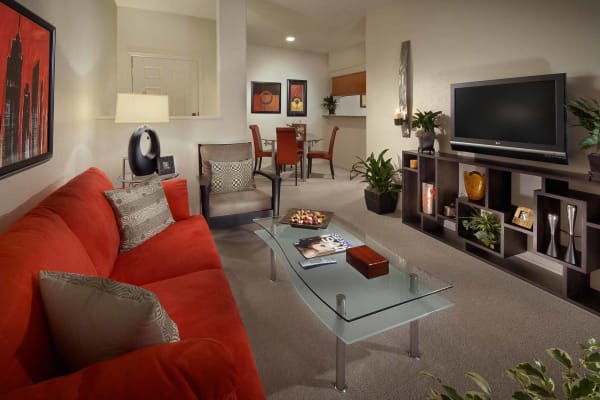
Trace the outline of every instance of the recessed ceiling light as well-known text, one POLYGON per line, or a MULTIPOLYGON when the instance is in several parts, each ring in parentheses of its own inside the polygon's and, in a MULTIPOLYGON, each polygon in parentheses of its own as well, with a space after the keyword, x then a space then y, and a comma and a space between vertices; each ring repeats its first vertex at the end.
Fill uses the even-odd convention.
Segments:
POLYGON ((295 41, 295 37, 293 36, 287 36, 285 40, 288 42, 293 42, 295 41))

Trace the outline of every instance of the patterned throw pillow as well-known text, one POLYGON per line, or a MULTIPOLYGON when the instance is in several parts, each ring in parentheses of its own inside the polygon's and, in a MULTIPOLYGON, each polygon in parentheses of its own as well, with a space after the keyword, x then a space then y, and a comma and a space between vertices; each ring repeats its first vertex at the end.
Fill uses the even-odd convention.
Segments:
POLYGON ((224 193, 251 190, 256 188, 253 177, 253 159, 247 159, 247 160, 227 162, 215 161, 209 160, 211 167, 211 193, 224 193))
POLYGON ((153 178, 132 188, 107 191, 103 192, 111 205, 116 216, 121 235, 120 251, 123 252, 132 249, 165 229, 174 222, 161 184, 158 178, 153 178))
POLYGON ((48 322, 57 348, 62 356, 74 370, 108 359, 142 347, 158 344, 176 342, 180 340, 177 326, 169 317, 154 293, 140 287, 114 281, 106 278, 70 273, 50 271, 40 271, 40 290, 48 322))

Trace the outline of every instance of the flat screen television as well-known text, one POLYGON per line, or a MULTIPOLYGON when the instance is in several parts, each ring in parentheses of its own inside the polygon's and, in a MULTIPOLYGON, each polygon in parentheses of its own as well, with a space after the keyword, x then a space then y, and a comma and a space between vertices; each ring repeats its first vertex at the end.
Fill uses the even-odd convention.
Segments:
POLYGON ((453 150, 487 154, 556 163, 567 164, 566 122, 565 111, 565 86, 566 77, 565 73, 451 84, 451 146, 453 150))

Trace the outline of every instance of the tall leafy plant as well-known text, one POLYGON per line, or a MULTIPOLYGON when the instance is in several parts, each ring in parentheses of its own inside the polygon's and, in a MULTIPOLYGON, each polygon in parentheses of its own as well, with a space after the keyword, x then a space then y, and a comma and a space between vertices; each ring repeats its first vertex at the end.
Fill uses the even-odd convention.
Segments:
POLYGON ((600 146, 600 103, 594 99, 589 100, 584 98, 576 98, 567 102, 566 107, 574 116, 578 118, 579 122, 577 126, 581 126, 588 131, 589 135, 583 138, 579 143, 580 149, 584 150, 594 148, 598 151, 600 146))
MULTIPOLYGON (((537 400, 554 399, 577 400, 600 400, 600 344, 592 338, 585 344, 579 344, 583 354, 576 364, 567 352, 559 348, 551 348, 546 350, 547 354, 563 368, 562 375, 562 385, 558 387, 548 373, 548 368, 539 359, 535 359, 533 363, 520 363, 516 367, 505 370, 504 374, 518 384, 520 388, 514 392, 511 398, 515 400, 537 400)), ((425 371, 421 371, 420 375, 432 379, 443 390, 432 389, 426 400, 492 400, 492 390, 485 378, 474 372, 469 372, 465 375, 476 384, 479 390, 468 391, 463 394, 434 375, 425 371)))
POLYGON ((363 182, 367 182, 372 189, 379 193, 396 192, 400 190, 402 187, 394 182, 394 175, 399 171, 394 168, 391 158, 386 159, 384 156, 389 149, 385 149, 376 157, 373 152, 364 160, 357 156, 359 161, 355 162, 352 166, 350 174, 350 179, 353 179, 361 175, 363 182))

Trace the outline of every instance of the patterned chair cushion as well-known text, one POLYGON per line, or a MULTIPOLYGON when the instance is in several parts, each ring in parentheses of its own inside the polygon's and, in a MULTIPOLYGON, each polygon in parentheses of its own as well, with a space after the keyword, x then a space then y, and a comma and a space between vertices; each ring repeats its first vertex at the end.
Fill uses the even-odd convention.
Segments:
POLYGON ((249 159, 240 161, 217 161, 209 160, 211 168, 211 193, 226 193, 253 190, 256 188, 253 177, 253 159, 249 159))
POLYGON ((40 289, 46 315, 57 349, 70 367, 76 370, 100 361, 112 358, 132 350, 151 345, 180 341, 177 325, 170 319, 154 293, 140 287, 123 283, 100 277, 72 273, 49 271, 39 271, 40 289))
POLYGON ((111 190, 104 193, 112 207, 117 219, 120 231, 120 251, 123 252, 132 249, 165 229, 174 222, 163 188, 158 178, 153 178, 132 188, 111 190))

